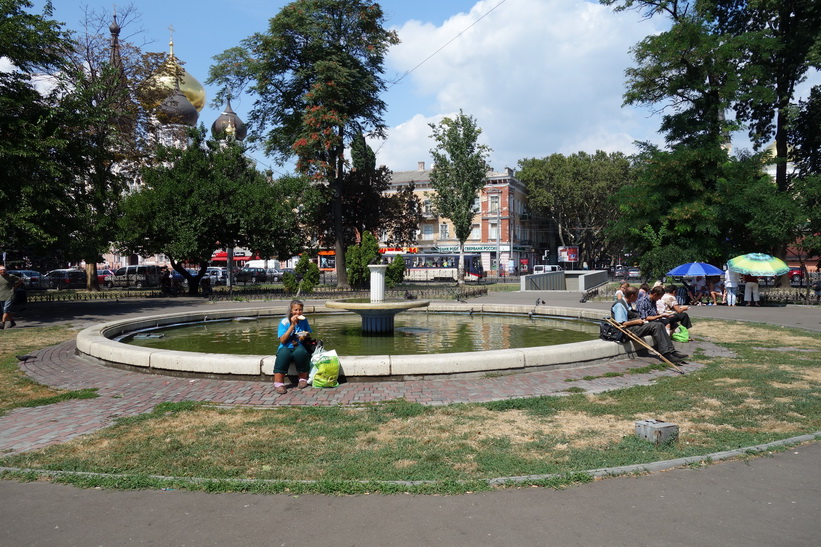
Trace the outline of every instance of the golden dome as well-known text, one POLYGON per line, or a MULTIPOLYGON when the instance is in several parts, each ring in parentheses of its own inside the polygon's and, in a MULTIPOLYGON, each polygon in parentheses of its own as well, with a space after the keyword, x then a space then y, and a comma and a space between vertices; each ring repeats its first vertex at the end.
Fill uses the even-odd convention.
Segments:
POLYGON ((159 104, 177 88, 175 80, 179 80, 179 89, 199 112, 204 108, 206 100, 206 91, 200 82, 183 68, 174 54, 173 49, 173 38, 169 43, 170 50, 166 59, 147 84, 148 88, 154 90, 167 90, 169 94, 162 97, 154 106, 159 104))

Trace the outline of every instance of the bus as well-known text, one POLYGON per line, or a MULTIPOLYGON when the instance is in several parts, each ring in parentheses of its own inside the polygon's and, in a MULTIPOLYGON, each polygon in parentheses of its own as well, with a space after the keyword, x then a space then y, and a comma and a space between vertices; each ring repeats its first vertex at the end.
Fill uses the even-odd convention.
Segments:
MULTIPOLYGON (((458 274, 459 254, 423 253, 398 255, 404 259, 406 268, 405 279, 409 281, 429 281, 458 280, 458 274)), ((479 281, 486 276, 481 263, 481 254, 466 254, 464 255, 465 265, 465 280, 479 281)))

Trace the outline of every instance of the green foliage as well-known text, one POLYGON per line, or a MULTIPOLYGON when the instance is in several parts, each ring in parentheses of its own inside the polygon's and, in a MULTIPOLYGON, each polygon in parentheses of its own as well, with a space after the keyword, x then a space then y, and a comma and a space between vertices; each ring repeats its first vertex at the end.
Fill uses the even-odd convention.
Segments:
POLYGON ((608 223, 617 218, 617 208, 610 198, 618 190, 632 181, 634 175, 628 158, 622 154, 598 151, 592 155, 582 152, 567 156, 556 154, 540 159, 534 158, 520 160, 517 176, 527 186, 530 207, 537 211, 542 210, 557 227, 559 242, 550 242, 550 248, 555 250, 558 244, 579 246, 582 261, 593 261, 603 256, 616 254, 619 246, 607 240, 604 230, 608 223))
POLYGON ((389 265, 386 271, 386 284, 390 289, 403 282, 406 268, 404 259, 400 256, 395 256, 389 265))
POLYGON ((376 158, 372 148, 367 144, 364 135, 358 135, 353 138, 351 145, 351 158, 353 168, 360 171, 372 171, 376 169, 376 158))
MULTIPOLYGON (((268 29, 243 40, 241 46, 230 49, 215 57, 217 63, 211 68, 207 82, 221 86, 215 101, 220 104, 229 96, 237 96, 245 89, 256 98, 250 115, 251 139, 262 140, 264 152, 284 161, 296 154, 298 172, 328 182, 333 223, 331 231, 338 257, 342 255, 347 244, 343 222, 342 187, 345 174, 344 148, 355 138, 360 138, 364 132, 381 137, 386 133, 382 116, 386 106, 380 95, 387 87, 382 77, 384 58, 389 47, 399 42, 395 31, 383 28, 384 15, 380 5, 370 0, 299 0, 287 5, 269 21, 268 29)), ((342 286, 347 285, 346 270, 337 260, 337 283, 342 286)))
POLYGON ((295 273, 299 280, 299 288, 301 293, 310 293, 318 285, 320 273, 317 264, 312 261, 311 260, 307 253, 303 253, 300 258, 295 267, 295 273))
POLYGON ((361 243, 348 247, 345 258, 345 262, 349 283, 355 287, 364 287, 368 286, 370 278, 370 271, 367 266, 378 262, 381 258, 379 251, 379 243, 371 233, 367 231, 363 233, 361 243))
POLYGON ((459 283, 464 283, 463 250, 464 243, 470 235, 476 210, 474 205, 477 195, 485 184, 487 171, 487 158, 491 149, 486 145, 477 143, 481 130, 472 116, 466 115, 461 111, 455 118, 444 117, 438 124, 429 124, 433 131, 431 136, 437 144, 431 151, 435 166, 430 174, 432 188, 436 191, 431 198, 438 215, 450 219, 454 226, 455 235, 460 244, 459 283))
POLYGON ((658 227, 659 207, 676 212, 660 215, 668 220, 672 235, 668 243, 686 250, 696 245, 706 259, 726 259, 729 252, 761 249, 782 257, 800 232, 809 211, 799 211, 804 205, 787 171, 788 137, 801 157, 812 157, 810 150, 817 150, 818 119, 802 125, 791 107, 796 87, 810 68, 821 66, 821 5, 815 0, 743 2, 720 0, 709 2, 633 0, 601 0, 604 4, 616 6, 616 10, 637 9, 647 18, 660 15, 670 18, 670 30, 644 38, 632 51, 637 65, 629 69, 624 103, 658 107, 663 113, 661 129, 670 145, 669 157, 656 151, 641 158, 657 164, 644 167, 637 185, 616 197, 624 216, 614 223, 611 237, 632 241, 626 234, 647 224, 658 227), (747 123, 750 137, 758 148, 775 138, 774 158, 738 156, 730 163, 720 148, 729 141, 730 131, 740 128, 740 123, 747 123), (761 177, 765 161, 775 165, 775 185, 761 177), (736 122, 727 121, 725 111, 734 109, 736 122), (631 206, 651 214, 626 212, 631 206))
MULTIPOLYGON (((215 247, 222 245, 244 246, 264 255, 293 256, 300 248, 304 240, 296 214, 300 207, 310 207, 315 190, 299 177, 287 177, 275 182, 269 181, 245 158, 243 146, 234 141, 225 145, 205 138, 205 128, 190 133, 191 142, 187 148, 160 147, 158 153, 159 164, 143 169, 144 188, 126 197, 123 204, 124 215, 119 219, 119 247, 144 256, 159 253, 167 255, 175 267, 183 262, 204 265, 208 263, 215 247)), ((197 291, 198 277, 188 280, 192 293, 197 291)))
MULTIPOLYGON (((339 189, 341 204, 343 241, 350 242, 357 240, 361 234, 367 231, 385 236, 389 245, 398 246, 410 245, 414 242, 421 217, 421 203, 414 193, 413 185, 404 186, 397 192, 386 193, 390 186, 391 171, 384 167, 376 169, 357 169, 346 173, 339 189)), ((315 231, 314 237, 326 245, 333 245, 335 230, 334 210, 336 203, 329 187, 320 186, 324 200, 309 222, 315 231)))

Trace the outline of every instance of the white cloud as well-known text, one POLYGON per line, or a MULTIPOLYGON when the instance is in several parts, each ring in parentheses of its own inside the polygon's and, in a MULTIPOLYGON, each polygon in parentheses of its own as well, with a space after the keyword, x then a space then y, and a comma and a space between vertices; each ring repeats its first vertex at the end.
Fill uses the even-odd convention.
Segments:
POLYGON ((660 120, 621 106, 625 69, 633 63, 628 50, 645 36, 658 30, 656 21, 640 21, 635 13, 615 14, 610 8, 580 0, 508 0, 472 27, 473 23, 499 3, 495 0, 479 1, 469 13, 456 14, 439 26, 411 20, 396 29, 402 42, 391 50, 387 60, 388 72, 406 73, 462 31, 465 32, 420 66, 385 97, 389 104, 389 137, 380 150, 376 161, 395 170, 415 169, 417 161, 429 161, 430 129, 427 124, 460 109, 476 118, 483 131, 484 141, 492 147, 491 162, 494 168, 514 167, 520 158, 545 156, 555 152, 570 153, 582 150, 634 151, 633 140, 659 140, 656 131, 660 120))

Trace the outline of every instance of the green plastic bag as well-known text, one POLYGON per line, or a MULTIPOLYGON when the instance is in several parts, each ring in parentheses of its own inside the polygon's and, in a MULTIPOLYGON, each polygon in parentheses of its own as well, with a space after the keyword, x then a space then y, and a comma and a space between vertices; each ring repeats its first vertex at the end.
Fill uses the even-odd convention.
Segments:
POLYGON ((687 328, 681 325, 679 325, 675 332, 671 334, 671 340, 678 342, 689 342, 690 338, 689 336, 689 332, 687 328))
POLYGON ((324 351, 319 355, 314 355, 311 361, 311 371, 310 380, 314 388, 330 388, 339 386, 338 378, 340 366, 339 365, 339 359, 335 350, 324 351))

